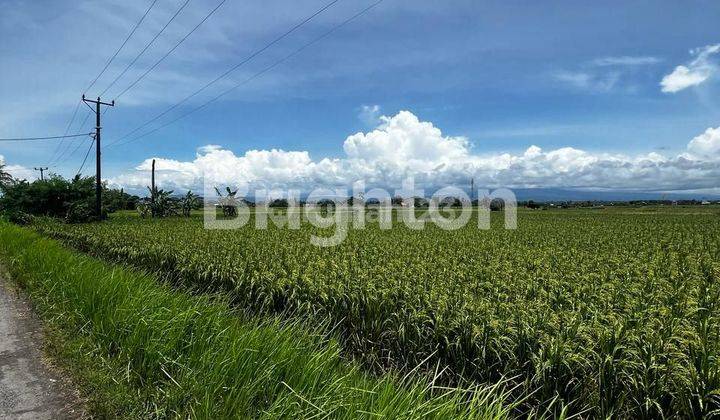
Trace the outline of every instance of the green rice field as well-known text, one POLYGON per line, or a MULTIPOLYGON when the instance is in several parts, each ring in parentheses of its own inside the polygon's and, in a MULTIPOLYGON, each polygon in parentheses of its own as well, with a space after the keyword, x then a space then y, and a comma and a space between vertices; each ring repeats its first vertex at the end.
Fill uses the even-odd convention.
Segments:
POLYGON ((117 214, 106 223, 70 225, 49 221, 37 223, 33 229, 72 248, 112 262, 132 266, 157 275, 170 284, 200 294, 223 292, 229 305, 255 315, 327 325, 338 341, 340 355, 374 376, 392 372, 421 372, 435 382, 455 387, 504 385, 506 401, 521 415, 551 407, 587 417, 696 417, 717 415, 720 402, 720 210, 714 207, 619 208, 519 211, 517 230, 503 230, 501 213, 493 213, 492 229, 480 230, 474 222, 454 232, 432 227, 416 231, 399 224, 387 231, 371 223, 363 230, 349 230, 347 239, 337 246, 324 248, 311 245, 309 236, 329 234, 306 223, 298 231, 280 226, 258 231, 251 223, 238 230, 205 230, 199 213, 189 218, 142 219, 133 214, 117 214))

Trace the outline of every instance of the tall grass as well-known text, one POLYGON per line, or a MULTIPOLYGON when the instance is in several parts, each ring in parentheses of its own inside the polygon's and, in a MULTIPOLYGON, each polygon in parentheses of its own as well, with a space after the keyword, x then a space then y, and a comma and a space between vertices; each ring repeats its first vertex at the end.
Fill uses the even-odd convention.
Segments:
POLYGON ((86 225, 38 224, 36 228, 78 249, 114 261, 156 271, 180 285, 203 292, 229 291, 234 304, 258 314, 319 314, 335 323, 344 351, 378 372, 416 366, 424 361, 446 367, 440 381, 460 384, 464 379, 488 384, 511 376, 528 407, 545 407, 548 401, 562 401, 572 414, 581 413, 596 417, 693 417, 717 415, 720 403, 720 218, 711 213, 693 213, 668 207, 653 213, 617 210, 520 212, 519 230, 479 230, 473 225, 452 232, 430 227, 420 232, 399 226, 387 232, 370 223, 366 230, 351 230, 346 241, 333 249, 310 246, 309 235, 322 233, 305 223, 299 231, 283 228, 256 230, 252 226, 230 231, 203 229, 202 218, 142 220, 136 217, 119 217, 107 223, 86 225))
POLYGON ((502 403, 507 397, 500 385, 463 390, 442 388, 417 377, 389 375, 371 377, 340 357, 338 344, 319 331, 313 331, 301 325, 270 319, 259 320, 231 311, 221 296, 192 296, 169 289, 151 276, 96 260, 64 249, 55 242, 18 227, 0 223, 0 254, 14 277, 28 292, 41 314, 62 339, 55 341, 66 365, 76 372, 97 413, 103 416, 152 417, 238 418, 506 418, 511 407, 502 403))

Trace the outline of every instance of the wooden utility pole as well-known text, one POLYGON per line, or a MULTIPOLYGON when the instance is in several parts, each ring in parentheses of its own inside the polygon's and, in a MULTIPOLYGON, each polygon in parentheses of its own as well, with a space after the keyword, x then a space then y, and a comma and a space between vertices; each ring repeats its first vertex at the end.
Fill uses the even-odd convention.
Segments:
POLYGON ((471 205, 472 205, 474 197, 474 192, 475 188, 474 183, 474 178, 475 177, 471 178, 471 184, 470 199, 471 205))
POLYGON ((40 180, 43 181, 44 179, 44 171, 49 169, 47 168, 49 167, 41 167, 39 168, 32 168, 35 170, 40 171, 40 180))
POLYGON ((114 106, 114 100, 110 103, 101 102, 101 98, 99 97, 95 100, 86 99, 83 93, 82 98, 83 102, 87 104, 91 103, 95 103, 95 110, 89 105, 90 109, 94 111, 96 115, 96 130, 95 134, 96 148, 96 201, 95 205, 96 215, 100 218, 102 214, 101 209, 101 196, 102 192, 101 175, 101 116, 100 107, 101 105, 114 106))
POLYGON ((151 213, 152 217, 156 217, 156 208, 154 204, 155 204, 156 193, 155 178, 155 159, 152 160, 151 175, 151 189, 150 193, 151 213))
POLYGON ((155 199, 156 192, 155 181, 155 159, 152 160, 151 175, 151 203, 154 203, 155 199))

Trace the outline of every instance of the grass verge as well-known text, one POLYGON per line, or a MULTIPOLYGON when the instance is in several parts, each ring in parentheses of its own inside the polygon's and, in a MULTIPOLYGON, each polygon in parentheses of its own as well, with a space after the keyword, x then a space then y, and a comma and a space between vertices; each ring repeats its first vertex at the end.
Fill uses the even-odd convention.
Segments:
POLYGON ((27 291, 51 331, 51 350, 77 379, 93 413, 101 417, 290 418, 506 418, 511 407, 503 403, 507 396, 500 385, 462 390, 437 387, 421 378, 388 374, 381 377, 372 377, 340 358, 338 344, 319 331, 312 331, 298 324, 272 318, 256 319, 230 310, 223 298, 216 296, 190 296, 160 284, 154 277, 67 250, 54 241, 8 223, 0 223, 0 254, 15 280, 27 291))

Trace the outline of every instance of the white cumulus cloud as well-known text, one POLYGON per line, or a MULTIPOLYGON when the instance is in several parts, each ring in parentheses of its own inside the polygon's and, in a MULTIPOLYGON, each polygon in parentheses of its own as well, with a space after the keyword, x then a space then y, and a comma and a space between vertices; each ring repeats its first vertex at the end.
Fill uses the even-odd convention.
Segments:
POLYGON ((8 173, 16 179, 22 179, 33 180, 37 178, 36 172, 29 168, 27 168, 21 165, 11 164, 7 164, 4 156, 0 154, 0 165, 4 165, 3 170, 8 173))
POLYGON ((701 156, 716 156, 720 154, 720 127, 715 128, 709 128, 704 132, 691 140, 688 145, 688 150, 692 153, 701 156))
POLYGON ((660 83, 662 92, 669 93, 675 93, 684 89, 701 84, 707 80, 718 71, 718 65, 712 61, 711 57, 720 51, 720 44, 716 44, 690 50, 695 58, 686 65, 679 65, 669 74, 663 77, 660 83))
POLYGON ((439 160, 450 160, 467 157, 468 153, 468 140, 462 137, 444 137, 439 129, 429 122, 421 122, 415 115, 408 111, 400 111, 395 117, 381 117, 381 123, 378 128, 368 133, 357 133, 347 138, 344 143, 343 149, 350 158, 372 161, 402 161, 409 164, 435 163, 439 160))
MULTIPOLYGON (((535 187, 647 190, 695 190, 715 188, 720 174, 720 128, 711 128, 688 143, 686 152, 675 156, 664 156, 655 152, 633 156, 614 153, 591 152, 568 146, 547 151, 535 145, 518 154, 509 153, 473 154, 467 138, 444 135, 439 128, 408 111, 401 111, 393 116, 383 116, 376 129, 347 136, 343 144, 344 156, 314 160, 307 151, 250 150, 238 155, 232 151, 215 145, 199 148, 193 161, 180 161, 156 157, 157 182, 161 187, 182 191, 186 189, 202 190, 204 181, 210 185, 246 185, 250 191, 256 188, 296 188, 307 192, 315 187, 348 188, 356 181, 363 180, 368 187, 398 188, 406 177, 413 176, 417 185, 431 189, 448 185, 465 186, 472 176, 479 186, 520 188, 535 187)), ((132 171, 109 180, 112 184, 139 191, 149 184, 151 159, 146 159, 132 171)))

